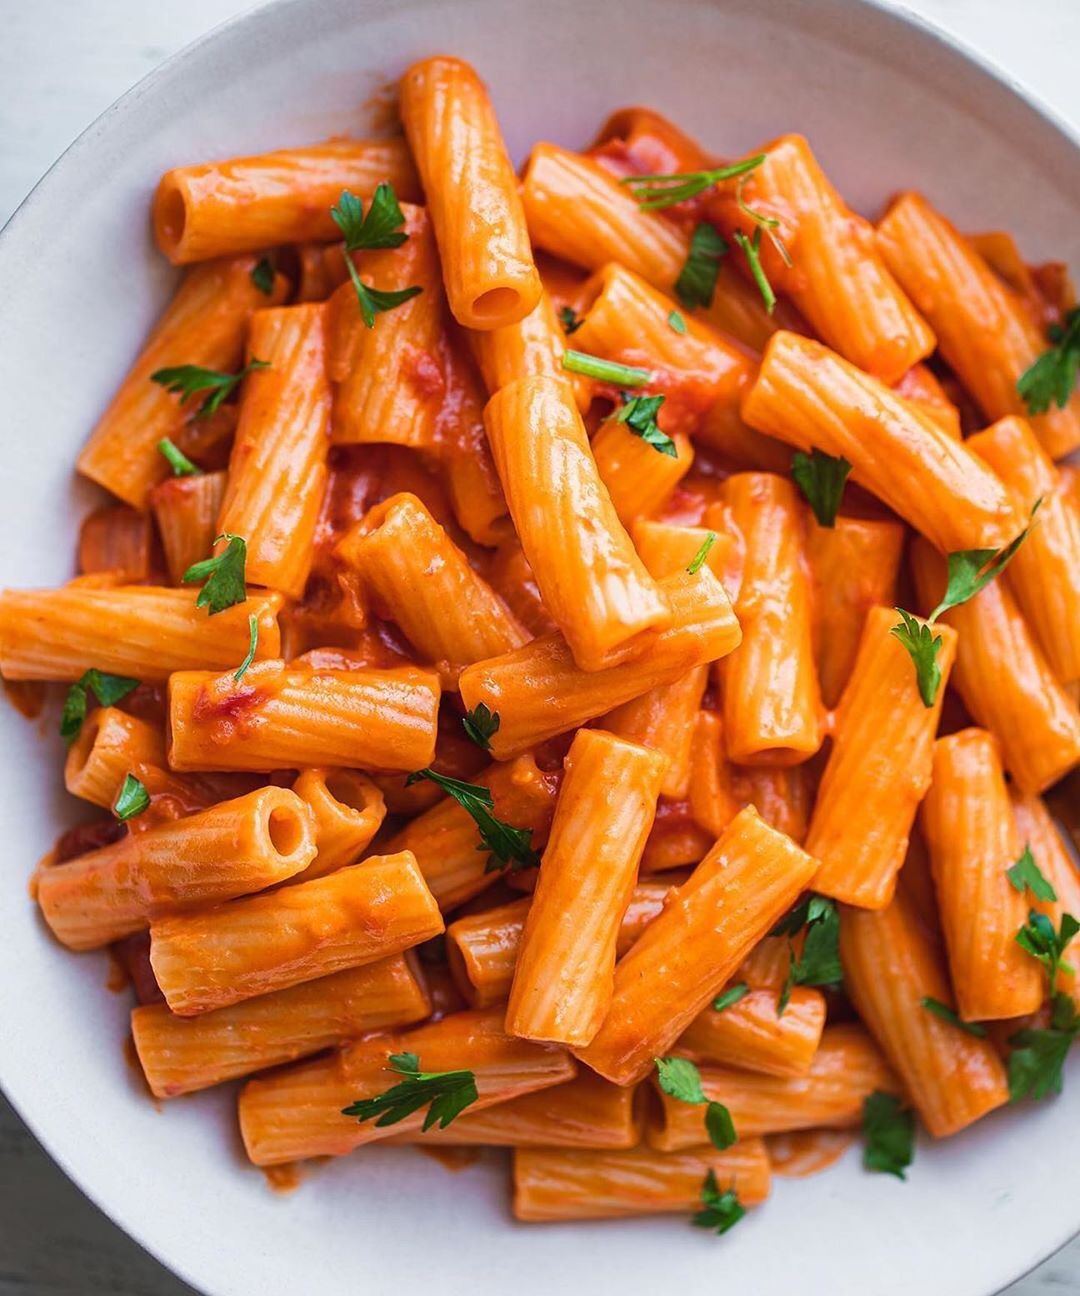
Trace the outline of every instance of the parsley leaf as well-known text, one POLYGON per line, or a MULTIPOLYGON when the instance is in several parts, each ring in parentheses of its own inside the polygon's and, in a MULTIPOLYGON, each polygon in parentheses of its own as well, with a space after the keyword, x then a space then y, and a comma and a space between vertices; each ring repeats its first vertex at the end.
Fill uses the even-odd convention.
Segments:
POLYGON ((717 538, 716 532, 710 531, 687 567, 685 572, 690 575, 695 575, 704 564, 717 538))
POLYGON ((214 545, 225 539, 229 543, 221 553, 191 565, 182 575, 182 584, 204 582, 195 605, 208 607, 208 615, 213 615, 246 600, 245 568, 247 547, 244 537, 223 533, 215 538, 214 545))
POLYGON ((747 983, 742 982, 731 986, 720 994, 713 1002, 713 1010, 721 1012, 737 1003, 751 991, 747 983))
POLYGON ((649 382, 653 376, 652 371, 604 360, 586 353, 568 349, 562 356, 562 369, 621 387, 639 387, 649 382))
POLYGON ((679 458, 675 441, 660 429, 655 417, 666 398, 662 395, 628 397, 622 392, 623 405, 613 416, 615 421, 626 425, 628 430, 659 452, 670 457, 679 458))
POLYGON ((660 173, 629 176, 621 179, 620 183, 629 187, 642 210, 655 210, 669 207, 697 196, 720 182, 746 174, 763 164, 767 155, 763 153, 715 169, 683 173, 660 173))
POLYGON ((1036 513, 1042 502, 1041 496, 1032 508, 1027 526, 1007 545, 1000 550, 978 549, 949 553, 947 560, 947 584, 944 596, 923 624, 903 609, 897 608, 903 621, 889 631, 902 643, 915 665, 920 694, 926 707, 933 706, 941 681, 941 672, 935 660, 941 644, 941 636, 934 636, 930 628, 943 613, 975 596, 1003 571, 1030 533, 1036 513))
POLYGON ((953 552, 948 555, 947 585, 944 597, 927 619, 933 624, 942 613, 971 599, 1004 570, 1028 536, 1036 513, 1042 502, 1041 496, 1033 506, 1028 524, 1008 545, 999 550, 981 549, 953 552))
POLYGON ((354 1116, 362 1123, 377 1116, 376 1127, 383 1127, 403 1120, 424 1106, 428 1107, 422 1126, 422 1133, 437 1124, 444 1129, 467 1107, 478 1100, 478 1094, 474 1072, 470 1070, 425 1073, 419 1070, 419 1057, 412 1053, 388 1054, 391 1066, 387 1070, 406 1078, 377 1097, 357 1101, 342 1110, 343 1115, 354 1116))
POLYGON ((1030 910, 1027 924, 1017 932, 1015 939, 1027 953, 1038 960, 1047 969, 1051 991, 1055 988, 1059 969, 1073 970, 1062 961, 1065 950, 1080 929, 1080 924, 1074 916, 1068 913, 1062 914, 1059 929, 1055 932, 1051 919, 1038 911, 1030 910))
POLYGON ((737 1135, 729 1109, 724 1104, 711 1100, 706 1107, 705 1125, 710 1141, 715 1148, 722 1151, 732 1146, 737 1140, 737 1135))
POLYGON ((682 305, 688 309, 711 306, 721 260, 728 250, 728 243, 710 223, 698 223, 692 234, 687 259, 674 285, 675 293, 682 305))
POLYGON ((743 253, 752 277, 760 292, 768 313, 772 314, 778 300, 760 262, 760 250, 763 230, 759 227, 754 230, 753 236, 749 238, 741 231, 735 231, 732 237, 743 253))
POLYGON ((942 673, 936 659, 942 643, 941 636, 933 634, 929 624, 921 622, 911 614, 900 608, 895 608, 902 618, 902 622, 890 628, 890 634, 899 640, 912 659, 915 666, 918 689, 924 705, 929 708, 933 706, 942 680, 942 673))
POLYGON ((501 723, 499 713, 491 711, 482 701, 471 711, 467 711, 462 718, 462 726, 468 738, 479 747, 485 750, 491 750, 490 738, 498 732, 501 723))
POLYGON ((701 1191, 702 1209, 693 1216, 692 1223, 696 1226, 713 1230, 718 1234, 724 1234, 744 1217, 745 1209, 740 1203, 734 1189, 720 1192, 715 1173, 711 1168, 707 1173, 701 1191))
POLYGON ((685 319, 680 312, 676 310, 672 310, 667 317, 667 322, 673 331, 680 335, 684 335, 688 332, 688 327, 685 319))
POLYGON ((150 380, 163 386, 168 392, 180 395, 180 406, 200 392, 206 391, 210 393, 200 405, 196 416, 201 417, 213 414, 246 376, 253 371, 270 367, 269 362, 253 358, 239 373, 231 374, 192 365, 169 367, 154 371, 150 376, 150 380))
POLYGON ((275 275, 274 267, 268 257, 262 257, 251 271, 249 276, 252 283, 259 291, 268 296, 272 294, 274 285, 275 275))
POLYGON ((794 453, 791 470, 792 476, 811 508, 819 525, 826 528, 834 528, 847 477, 852 469, 852 464, 843 457, 835 457, 814 448, 809 456, 802 452, 794 453))
POLYGON ((1070 1048, 1080 1034, 1080 1017, 1072 1000, 1068 995, 1058 992, 1053 995, 1050 1028, 1025 1028, 1009 1038, 1011 1050, 1008 1060, 1008 1076, 1011 1102, 1017 1102, 1029 1096, 1036 1100, 1061 1093, 1063 1082, 1063 1066, 1070 1048))
POLYGON ((150 797, 144 785, 132 773, 127 773, 113 806, 113 813, 118 820, 126 821, 144 812, 150 806, 150 797))
POLYGON ((409 236, 399 228, 405 221, 392 186, 384 182, 377 187, 365 217, 361 201, 347 190, 342 192, 338 206, 331 209, 331 216, 344 235, 346 253, 345 262, 358 299, 362 317, 366 326, 372 329, 377 314, 393 309, 421 293, 423 288, 416 286, 396 291, 377 290, 363 283, 353 262, 351 253, 360 250, 398 248, 409 236))
POLYGON ((1017 390, 1026 405, 1028 412, 1034 415, 1045 413, 1053 403, 1062 409, 1066 406, 1075 387, 1080 369, 1080 307, 1073 307, 1065 317, 1064 327, 1055 325, 1049 331, 1049 338, 1054 345, 1038 357, 1034 363, 1021 375, 1017 383, 1017 390))
POLYGON ((866 1169, 892 1174, 902 1180, 906 1179, 905 1170, 913 1160, 914 1130, 914 1117, 910 1111, 904 1110, 895 1096, 877 1090, 863 1100, 862 1127, 866 1142, 863 1161, 866 1169))
POLYGON ((566 336, 571 335, 581 327, 584 322, 582 318, 578 317, 571 306, 567 305, 559 309, 558 314, 558 318, 566 336))
POLYGON ((840 917, 835 901, 818 895, 810 895, 771 931, 769 935, 794 935, 805 926, 806 934, 801 958, 796 958, 793 946, 789 946, 789 971, 778 1002, 777 1017, 782 1016, 789 1002, 791 990, 795 985, 824 986, 838 985, 842 980, 843 972, 839 954, 840 917))
POLYGON ((254 660, 259 636, 259 628, 258 619, 255 614, 250 614, 248 619, 249 629, 249 649, 239 668, 234 674, 234 680, 239 682, 252 664, 254 660))
POLYGON ((711 1143, 719 1150, 724 1150, 736 1142, 737 1136, 729 1110, 721 1103, 709 1100, 703 1091, 699 1070, 693 1062, 679 1057, 654 1058, 657 1069, 658 1082, 662 1091, 676 1100, 695 1105, 706 1104, 705 1125, 711 1143))
POLYGON ((657 1069, 659 1086, 664 1093, 677 1100, 690 1104, 705 1104, 708 1100, 702 1088, 699 1070, 693 1062, 679 1057, 654 1058, 657 1069))
POLYGON ((90 693, 94 696, 101 706, 112 706, 138 686, 139 680, 105 673, 91 668, 70 688, 64 701, 59 732, 69 746, 77 737, 86 718, 90 693))
POLYGON ((158 441, 157 448, 171 466, 174 477, 202 475, 202 471, 176 446, 172 440, 166 437, 158 441))
POLYGON ((389 249, 400 247, 410 236, 400 228, 406 222, 391 184, 384 182, 377 185, 366 216, 362 201, 347 190, 342 191, 338 206, 331 209, 332 218, 342 232, 347 251, 389 249))
POLYGON ((1029 844, 1025 844, 1024 850, 1016 863, 1006 870, 1006 875, 1010 883, 1016 891, 1022 893, 1028 889, 1036 899, 1048 902, 1057 901, 1057 895, 1052 885, 1039 868, 1035 861, 1029 844))
POLYGON ((473 819, 479 831, 481 844, 477 849, 490 851, 493 857, 488 866, 488 872, 509 865, 512 871, 535 866, 540 862, 539 854, 530 846, 532 831, 511 826, 500 821, 492 812, 494 802, 492 794, 488 788, 467 783, 427 768, 410 774, 406 780, 407 786, 424 779, 434 782, 457 801, 473 819))
POLYGON ((977 1038, 985 1038, 987 1034, 986 1028, 978 1023, 966 1022, 959 1017, 955 1010, 933 997, 926 996, 921 999, 921 1006, 943 1020, 963 1031, 977 1038))

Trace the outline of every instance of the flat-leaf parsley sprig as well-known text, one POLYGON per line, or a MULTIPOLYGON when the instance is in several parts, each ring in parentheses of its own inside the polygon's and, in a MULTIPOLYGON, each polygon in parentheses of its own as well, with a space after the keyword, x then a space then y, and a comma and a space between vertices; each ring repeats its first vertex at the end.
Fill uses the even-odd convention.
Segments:
POLYGON ((86 719, 91 693, 101 706, 107 707, 113 705, 138 687, 137 679, 110 674, 91 668, 85 672, 76 683, 71 686, 64 701, 59 732, 66 743, 71 744, 78 736, 86 719))
POLYGON ((1046 413, 1054 403, 1061 409, 1068 404, 1080 374, 1080 307, 1074 307, 1066 314, 1062 324, 1051 326, 1048 333, 1052 346, 1040 355, 1020 377, 1017 383, 1017 390, 1027 407, 1029 413, 1035 415, 1046 413))
POLYGON ((225 532, 215 538, 214 545, 226 540, 226 548, 219 553, 192 565, 183 573, 182 582, 186 584, 197 583, 204 584, 196 600, 196 607, 207 607, 209 616, 245 601, 247 597, 245 575, 247 545, 243 537, 225 532))
POLYGON ((270 368, 269 362, 254 358, 236 374, 213 370, 194 365, 184 365, 159 369, 150 374, 150 380, 164 387, 170 393, 179 395, 181 407, 201 392, 209 393, 199 406, 195 417, 204 417, 215 413, 224 401, 249 374, 257 370, 270 368))
POLYGON ((430 768, 411 773, 406 780, 406 786, 424 779, 433 782, 456 800, 473 819, 479 831, 481 843, 478 849, 489 851, 492 856, 487 872, 509 866, 512 871, 537 866, 541 859, 531 845, 532 830, 514 827, 499 820, 493 813, 494 800, 491 791, 484 786, 471 784, 440 773, 430 768))
POLYGON ((356 293, 363 321, 368 328, 373 328, 377 314, 393 309, 421 293, 423 288, 415 286, 396 291, 379 290, 365 284, 360 278, 351 254, 363 250, 393 249, 402 245, 409 236, 401 227, 405 220, 392 186, 384 182, 377 187, 366 215, 361 201, 347 190, 342 192, 337 206, 331 209, 332 218, 342 232, 345 244, 345 263, 356 293))
POLYGON ((403 1076, 401 1081, 376 1097, 359 1100, 342 1109, 343 1115, 356 1117, 360 1123, 375 1118, 376 1127, 383 1127, 400 1122, 424 1107, 428 1108, 421 1127, 423 1133, 437 1124, 443 1130, 467 1107, 478 1100, 475 1074, 470 1069, 441 1072, 422 1072, 418 1055, 406 1052, 388 1055, 390 1065, 386 1071, 403 1076))
POLYGON ((732 1146, 738 1139, 732 1118, 728 1109, 724 1104, 709 1100, 703 1089, 699 1070, 692 1061, 679 1057, 654 1058, 659 1086, 664 1093, 677 1100, 688 1104, 705 1106, 705 1128, 712 1145, 722 1151, 732 1146))
POLYGON ((974 597, 1003 571, 1029 535, 1042 500, 1040 496, 1032 509, 1027 525, 1010 543, 999 550, 975 549, 949 553, 947 560, 947 580, 945 595, 924 622, 903 609, 896 608, 902 620, 889 631, 902 644, 914 663, 919 691, 924 705, 929 708, 934 705, 942 678, 937 659, 942 643, 940 635, 934 635, 931 628, 942 614, 974 597))

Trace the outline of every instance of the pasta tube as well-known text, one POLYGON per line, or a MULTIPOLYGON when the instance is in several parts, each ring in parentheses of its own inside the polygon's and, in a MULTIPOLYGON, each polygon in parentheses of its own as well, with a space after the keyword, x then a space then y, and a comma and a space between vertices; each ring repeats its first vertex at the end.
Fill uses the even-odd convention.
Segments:
POLYGON ((166 822, 63 863, 40 868, 36 876, 36 896, 44 918, 59 941, 73 949, 95 949, 144 928, 162 915, 239 896, 278 883, 305 869, 314 857, 315 846, 310 813, 300 799, 286 789, 267 787, 235 800, 227 801, 176 822, 166 822))
POLYGON ((806 451, 814 448, 853 464, 852 479, 873 493, 942 551, 1004 547, 1020 528, 1002 482, 962 443, 953 440, 932 418, 819 343, 782 331, 769 342, 757 379, 743 400, 743 417, 754 427, 806 451))
POLYGON ((751 806, 737 815, 685 884, 670 896, 660 914, 616 966, 614 994, 611 1007, 599 1031, 587 1047, 574 1050, 583 1062, 613 1083, 628 1084, 640 1079, 730 978, 743 958, 808 884, 818 863, 783 835, 765 825, 751 806))
POLYGON ((151 925, 151 965, 170 1009, 181 1016, 193 1016, 389 957, 440 933, 444 926, 437 907, 410 852, 372 858, 359 864, 267 894, 189 914, 160 919, 151 925))
MULTIPOLYGON (((997 737, 1006 769, 1025 791, 1038 792, 1050 786, 1080 762, 1080 710, 1053 673, 1005 581, 996 578, 965 603, 946 612, 942 619, 955 628, 958 636, 954 682, 972 718, 997 737)), ((945 585, 944 562, 927 546, 917 543, 911 554, 921 604, 934 607, 945 585)))
POLYGON ((249 649, 249 616, 255 615, 258 625, 257 658, 272 656, 281 650, 277 618, 282 606, 281 594, 252 592, 246 600, 211 617, 196 605, 197 590, 147 586, 95 588, 70 584, 56 589, 0 592, 0 671, 6 678, 76 681, 90 668, 153 682, 165 681, 172 672, 198 667, 235 670, 249 649))
POLYGON ((890 385, 935 348, 933 331, 894 279, 875 244, 874 228, 849 208, 824 173, 804 137, 790 133, 764 146, 765 162, 747 174, 739 190, 729 185, 717 190, 710 203, 710 213, 727 236, 737 231, 749 238, 759 229, 755 216, 778 220, 777 233, 787 248, 791 263, 787 264, 769 239, 762 240, 759 259, 774 289, 790 296, 822 341, 857 366, 890 385))
POLYGON ((217 533, 217 521, 225 491, 226 474, 223 470, 191 476, 174 477, 162 482, 151 491, 149 500, 161 539, 170 580, 174 584, 180 584, 187 569, 210 553, 217 533))
POLYGON ((805 524, 795 488, 788 480, 769 474, 738 474, 725 481, 725 498, 747 549, 735 610, 744 634, 741 644, 722 664, 725 739, 729 757, 740 764, 798 764, 816 753, 823 739, 823 713, 813 651, 810 577, 805 548, 805 524))
POLYGON ((354 285, 347 280, 335 291, 328 308, 331 325, 330 375, 337 383, 333 414, 333 441, 345 444, 390 442, 433 451, 440 443, 440 405, 449 394, 444 362, 444 300, 434 234, 425 210, 407 205, 404 209, 406 240, 400 247, 363 253, 358 266, 364 284, 383 293, 418 287, 421 292, 391 309, 376 314, 372 327, 365 324, 354 285))
POLYGON ((1038 964, 1014 939, 1024 925, 1028 908, 1024 896, 1013 888, 1006 872, 1019 859, 1021 848, 995 739, 984 730, 970 728, 937 740, 934 746, 932 782, 921 808, 920 819, 930 858, 938 907, 959 1014, 966 1022, 1015 1017, 1036 1011, 1043 999, 1042 973, 1038 964))
POLYGON ((566 638, 577 664, 585 671, 598 671, 635 657, 673 621, 669 605, 639 559, 601 481, 569 385, 557 379, 534 377, 505 386, 485 407, 485 424, 515 529, 538 582, 544 604, 566 638))
POLYGON ((266 361, 269 367, 253 372, 246 381, 239 420, 217 531, 247 538, 246 576, 251 583, 277 589, 296 599, 303 593, 312 560, 316 527, 326 484, 330 396, 326 367, 325 310, 319 303, 255 312, 249 325, 248 356, 266 361))
POLYGON ((274 1165, 317 1156, 341 1156, 365 1144, 418 1132, 425 1116, 422 1110, 392 1125, 380 1126, 375 1120, 362 1123, 342 1113, 343 1107, 386 1091, 395 1082, 386 1069, 388 1056, 405 1051, 416 1054, 426 1071, 468 1069, 474 1075, 479 1098, 467 1110, 473 1112, 572 1080, 577 1068, 563 1049, 515 1039, 504 1032, 500 1012, 459 1012, 406 1032, 376 1036, 349 1045, 334 1054, 246 1083, 239 1100, 240 1129, 248 1156, 255 1165, 274 1165))
POLYGON ((319 877, 356 862, 379 830, 386 812, 383 794, 374 783, 356 770, 315 768, 302 770, 292 788, 312 812, 317 854, 302 876, 304 881, 319 877))
POLYGON ((161 732, 152 725, 115 707, 101 707, 92 711, 84 721, 79 733, 69 748, 64 769, 65 786, 71 794, 106 808, 111 808, 127 773, 146 765, 160 768, 165 766, 165 743, 161 732))
MULTIPOLYGON (((1022 298, 1001 279, 963 236, 919 194, 908 192, 896 199, 877 228, 878 245, 887 264, 934 329, 941 353, 989 420, 1027 413, 1016 382, 1048 346, 1022 298)), ((1048 454, 1057 459, 1080 445, 1080 394, 1074 392, 1064 409, 1054 407, 1032 419, 1032 426, 1048 454)))
POLYGON ((754 1206, 768 1196, 771 1170, 763 1140, 747 1139, 720 1153, 709 1147, 667 1156, 644 1147, 625 1151, 533 1149, 522 1148, 514 1152, 514 1215, 520 1221, 546 1221, 618 1217, 671 1212, 690 1212, 701 1205, 702 1186, 709 1172, 714 1173, 719 1191, 735 1191, 742 1206, 754 1206))
POLYGON ((421 655, 431 662, 457 668, 519 647, 530 638, 484 579, 470 565, 467 559, 415 495, 401 493, 375 506, 340 542, 336 551, 389 613, 421 655))
POLYGON ((254 310, 279 304, 288 290, 284 277, 276 276, 269 296, 251 280, 256 258, 241 257, 211 262, 190 270, 103 414, 77 460, 78 471, 136 508, 145 508, 150 489, 169 475, 169 465, 157 448, 160 439, 170 438, 184 448, 184 430, 191 411, 163 386, 150 380, 152 372, 183 365, 194 365, 218 371, 234 372, 242 357, 247 323, 254 310))
POLYGON ((146 1004, 132 1010, 131 1025, 136 1051, 152 1093, 159 1098, 170 1098, 209 1087, 318 1052, 366 1032, 408 1025, 426 1018, 432 1008, 424 989, 404 956, 399 953, 383 960, 261 996, 193 1018, 174 1015, 165 1004, 146 1004))
POLYGON ((819 789, 805 844, 807 850, 822 862, 813 887, 821 893, 860 907, 880 910, 889 903, 906 853, 912 824, 931 777, 933 743, 949 674, 957 651, 957 634, 945 625, 934 627, 942 642, 936 658, 943 677, 933 707, 926 707, 919 694, 914 666, 903 645, 889 632, 900 620, 892 608, 874 608, 866 619, 853 669, 836 713, 832 746, 819 789))
POLYGON ((925 997, 949 1006, 951 997, 947 976, 935 945, 919 921, 908 897, 901 892, 886 909, 875 912, 851 909, 842 912, 840 947, 846 988, 863 1020, 902 1082, 903 1087, 929 1132, 939 1138, 953 1134, 1009 1100, 1004 1066, 989 1039, 972 1036, 923 1007, 925 997))
MULTIPOLYGON (((452 909, 485 889, 504 871, 484 846, 477 826, 471 815, 449 795, 405 825, 388 843, 388 851, 412 851, 431 891, 443 912, 452 909)), ((552 820, 560 776, 542 771, 531 756, 522 756, 504 765, 492 765, 475 780, 490 790, 493 800, 493 813, 501 822, 529 831, 534 849, 542 845, 552 820)))
POLYGON ((540 299, 541 283, 535 266, 516 179, 487 90, 471 67, 457 58, 435 57, 415 63, 404 73, 400 88, 402 121, 419 171, 439 246, 450 310, 459 323, 473 329, 490 329, 512 324, 530 313, 540 299))
POLYGON ((471 710, 482 702, 501 716, 500 730, 491 738, 493 755, 500 761, 580 725, 654 688, 676 681, 693 668, 721 658, 738 645, 741 631, 723 588, 706 566, 693 575, 682 573, 659 584, 671 608, 673 624, 638 658, 603 671, 589 672, 577 667, 562 636, 550 636, 530 642, 514 652, 470 666, 458 678, 463 703, 471 710))
MULTIPOLYGON (((447 927, 447 953, 450 969, 461 992, 472 1008, 488 1007, 506 1000, 509 995, 531 898, 525 898, 457 919, 447 927)), ((671 888, 668 883, 646 881, 638 883, 633 889, 617 935, 616 955, 624 954, 661 909, 671 888)))
POLYGON ((673 1046, 674 1054, 699 1062, 782 1077, 806 1075, 817 1053, 825 1023, 825 999, 818 990, 795 985, 783 1012, 779 1012, 779 993, 768 989, 750 989, 734 1003, 719 1012, 709 1005, 692 1021, 673 1046))
MULTIPOLYGON (((810 1128, 846 1128, 860 1124, 864 1100, 875 1091, 900 1093, 896 1077, 867 1033, 859 1025, 849 1024, 828 1027, 808 1071, 802 1076, 780 1077, 717 1067, 701 1068, 701 1086, 708 1099, 726 1105, 739 1138, 810 1128)), ((649 1144, 660 1152, 678 1151, 703 1143, 705 1133, 702 1107, 680 1101, 661 1091, 659 1119, 650 1120, 646 1133, 649 1144)))
POLYGON ((409 666, 386 670, 322 671, 291 669, 279 661, 252 666, 238 682, 231 671, 223 676, 206 671, 180 671, 169 679, 169 763, 176 770, 269 770, 329 765, 380 770, 416 770, 429 765, 434 755, 440 687, 435 674, 409 666))
POLYGON ((330 213, 345 189, 366 199, 382 181, 392 185, 399 199, 413 201, 419 197, 419 184, 404 140, 392 138, 383 140, 334 140, 314 146, 279 150, 265 154, 172 169, 163 175, 155 193, 153 215, 154 231, 159 247, 174 265, 285 244, 340 238, 340 232, 330 213))
POLYGON ((636 1089, 612 1085, 587 1070, 570 1081, 479 1110, 471 1107, 444 1129, 434 1126, 425 1133, 414 1132, 389 1139, 390 1143, 449 1146, 551 1147, 576 1148, 633 1148, 641 1139, 641 1120, 635 1113, 636 1089))
POLYGON ((968 439, 968 446, 997 473, 1007 488, 1019 516, 1029 516, 1038 504, 1037 523, 1010 563, 1005 579, 1056 676, 1065 684, 1080 678, 1080 505, 1069 497, 1061 476, 1025 420, 1009 417, 968 439))
POLYGON ((904 528, 895 522, 838 516, 833 527, 809 525, 806 550, 812 578, 814 649, 823 703, 834 709, 852 673, 867 615, 874 606, 893 606, 896 601, 896 586, 904 539, 904 528))
POLYGON ((618 932, 631 895, 645 842, 652 825, 666 760, 663 755, 598 730, 581 729, 575 737, 565 763, 565 774, 534 897, 526 918, 507 1009, 506 1030, 520 1037, 573 1045, 586 1045, 598 1030, 611 1002, 618 932))

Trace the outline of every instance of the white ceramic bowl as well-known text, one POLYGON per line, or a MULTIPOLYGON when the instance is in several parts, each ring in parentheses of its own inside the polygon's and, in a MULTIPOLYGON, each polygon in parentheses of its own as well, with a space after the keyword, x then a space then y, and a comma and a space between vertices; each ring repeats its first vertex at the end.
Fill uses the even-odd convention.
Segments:
MULTIPOLYGON (((174 276, 152 252, 147 208, 156 178, 169 166, 364 129, 364 101, 415 57, 446 51, 471 59, 490 84, 511 150, 519 159, 535 138, 582 144, 611 108, 633 101, 656 105, 720 153, 736 153, 782 130, 802 130, 852 205, 871 211, 898 186, 922 188, 965 228, 1013 228, 1030 256, 1080 258, 1080 152, 1067 134, 985 69, 917 23, 855 0, 286 0, 233 23, 179 55, 136 87, 84 134, 42 182, 0 238, 0 386, 6 410, 0 488, 0 585, 53 584, 70 576, 77 521, 93 494, 71 476, 74 455, 163 302, 174 276)), ((4 707, 0 713, 5 878, 0 893, 0 1081, 17 1108, 66 1172, 117 1222, 164 1262, 211 1296, 383 1296, 421 1287, 444 1296, 535 1296, 586 1291, 595 1296, 666 1290, 692 1296, 716 1292, 987 1296, 1038 1262, 1080 1227, 1080 1160, 1070 1152, 1080 1114, 1080 1072, 1060 1100, 1000 1114, 942 1146, 921 1145, 907 1184, 861 1172, 856 1153, 820 1179, 777 1182, 772 1201, 720 1240, 676 1218, 557 1226, 516 1226, 508 1215, 506 1166, 492 1161, 453 1175, 418 1153, 372 1149, 318 1169, 294 1196, 276 1196, 240 1157, 231 1089, 153 1109, 123 1059, 128 1001, 105 990, 105 958, 65 954, 47 938, 25 891, 29 870, 71 808, 60 786, 61 745, 4 707)))

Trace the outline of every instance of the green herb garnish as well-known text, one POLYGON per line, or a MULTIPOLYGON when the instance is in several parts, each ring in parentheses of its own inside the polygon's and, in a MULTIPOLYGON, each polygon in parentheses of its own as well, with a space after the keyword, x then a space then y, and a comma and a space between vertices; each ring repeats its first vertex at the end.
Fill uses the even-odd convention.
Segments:
POLYGON ((905 1170, 913 1160, 914 1134, 914 1118, 911 1112, 905 1109, 894 1095, 875 1090, 863 1102, 862 1125, 865 1142, 863 1162, 866 1168, 873 1171, 891 1174, 902 1180, 906 1179, 905 1170))
POLYGON ((687 258, 674 285, 676 295, 682 305, 688 309, 711 306, 721 261, 728 250, 728 244, 712 225, 704 222, 697 225, 692 234, 687 258))
POLYGON ((342 1110, 343 1115, 356 1117, 360 1123, 376 1117, 375 1126, 382 1127, 397 1123, 424 1107, 428 1107, 421 1129, 424 1133, 437 1124, 443 1130, 467 1107, 479 1099, 475 1076, 471 1069, 429 1073, 420 1071, 419 1057, 412 1053, 388 1054, 390 1065, 386 1070, 406 1077, 377 1097, 357 1101, 342 1110))
POLYGON ((229 543, 221 553, 191 565, 182 575, 182 584, 205 582, 195 602, 198 607, 207 606, 209 616, 246 601, 245 571, 247 546, 244 537, 223 533, 215 538, 214 545, 224 540, 229 543))
POLYGON ((500 726, 500 717, 498 712, 492 712, 484 703, 480 703, 471 711, 467 711, 462 718, 462 726, 469 739, 479 747, 485 750, 491 750, 490 738, 497 733, 500 726))
POLYGON ((172 440, 166 437, 158 441, 157 448, 172 468, 173 475, 179 477, 201 475, 201 470, 176 446, 172 440))
POLYGON ((127 773, 113 807, 113 813, 118 820, 126 821, 144 812, 150 806, 150 798, 146 788, 133 774, 127 773))
POLYGON ((269 368, 269 362, 253 358, 239 373, 232 374, 191 365, 184 365, 156 370, 150 376, 150 380, 163 386, 168 392, 180 395, 181 406, 200 392, 206 391, 210 393, 200 405, 196 416, 201 417, 213 414, 246 376, 253 371, 269 368))
POLYGON ((806 499, 819 525, 826 528, 834 528, 846 481, 852 469, 852 464, 844 458, 831 456, 815 448, 810 455, 800 452, 794 453, 791 470, 792 477, 806 499))
POLYGON ((477 849, 490 851, 493 858, 489 863, 487 872, 508 866, 514 871, 539 865, 540 856, 531 846, 532 830, 517 828, 502 822, 492 813, 494 802, 492 794, 488 788, 467 783, 427 768, 408 775, 406 786, 423 779, 433 782, 456 800, 473 819, 479 831, 481 844, 477 849))
POLYGON ((63 705, 60 729, 60 734, 69 745, 78 737, 87 714, 90 693, 94 696, 101 706, 111 706, 135 689, 140 684, 138 680, 102 672, 92 668, 85 672, 77 682, 70 687, 63 705))

